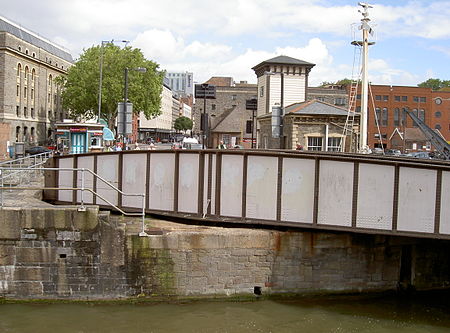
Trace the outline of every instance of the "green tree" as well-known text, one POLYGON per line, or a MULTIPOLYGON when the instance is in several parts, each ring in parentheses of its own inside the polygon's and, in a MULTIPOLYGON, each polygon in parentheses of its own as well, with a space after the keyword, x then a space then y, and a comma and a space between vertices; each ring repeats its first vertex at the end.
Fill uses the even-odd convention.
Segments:
POLYGON ((430 79, 418 84, 418 87, 430 88, 433 90, 441 90, 439 89, 450 87, 450 80, 443 80, 430 78, 430 79))
POLYGON ((193 122, 190 118, 182 116, 175 120, 174 127, 177 131, 182 131, 191 130, 193 126, 193 122))
POLYGON ((330 85, 349 85, 353 82, 351 81, 353 80, 346 78, 339 80, 335 82, 330 82, 326 81, 322 82, 320 86, 323 87, 330 85))
POLYGON ((113 128, 117 114, 117 103, 123 101, 124 89, 124 74, 125 68, 129 68, 128 77, 128 98, 133 104, 133 109, 136 113, 142 111, 148 119, 160 114, 160 97, 162 89, 162 83, 164 72, 160 71, 158 64, 145 58, 140 50, 129 47, 121 48, 110 43, 103 46, 95 46, 85 50, 73 66, 69 68, 67 76, 58 78, 57 83, 63 86, 63 107, 71 111, 71 116, 81 115, 87 118, 91 119, 98 114, 98 94, 100 74, 100 58, 103 50, 101 118, 107 120, 109 128, 113 128), (130 70, 139 67, 146 68, 147 72, 143 73, 130 70))

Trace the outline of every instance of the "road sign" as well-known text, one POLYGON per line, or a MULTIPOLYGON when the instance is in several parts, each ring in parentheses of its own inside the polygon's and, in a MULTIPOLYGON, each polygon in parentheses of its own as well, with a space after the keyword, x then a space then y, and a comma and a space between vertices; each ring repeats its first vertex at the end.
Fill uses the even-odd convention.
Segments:
POLYGON ((214 99, 216 98, 216 88, 214 85, 204 84, 196 84, 195 87, 195 98, 199 98, 214 99))
POLYGON ((133 108, 132 103, 127 103, 125 113, 124 115, 124 104, 125 103, 121 102, 118 104, 117 129, 118 135, 125 135, 132 134, 132 120, 133 108))
POLYGON ((255 98, 251 99, 246 100, 246 109, 249 110, 257 110, 257 99, 255 98))

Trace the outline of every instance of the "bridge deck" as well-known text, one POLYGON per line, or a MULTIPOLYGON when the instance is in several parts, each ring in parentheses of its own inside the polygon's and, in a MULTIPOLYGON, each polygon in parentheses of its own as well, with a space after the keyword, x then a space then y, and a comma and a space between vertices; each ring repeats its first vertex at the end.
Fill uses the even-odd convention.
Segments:
MULTIPOLYGON (((90 169, 126 193, 146 193, 145 212, 188 218, 235 223, 265 224, 280 226, 291 226, 331 230, 450 239, 450 164, 446 162, 400 158, 389 158, 352 154, 247 150, 204 150, 198 151, 179 150, 175 151, 135 151, 71 155, 55 157, 51 162, 57 167, 90 169)), ((84 185, 123 209, 130 211, 139 209, 142 205, 137 198, 121 195, 107 187, 103 182, 87 174, 84 185)), ((47 171, 46 185, 50 187, 81 187, 81 172, 61 171, 47 171)), ((63 204, 80 202, 81 191, 58 190, 45 192, 45 199, 63 204)), ((84 202, 106 207, 106 203, 85 191, 84 202)))

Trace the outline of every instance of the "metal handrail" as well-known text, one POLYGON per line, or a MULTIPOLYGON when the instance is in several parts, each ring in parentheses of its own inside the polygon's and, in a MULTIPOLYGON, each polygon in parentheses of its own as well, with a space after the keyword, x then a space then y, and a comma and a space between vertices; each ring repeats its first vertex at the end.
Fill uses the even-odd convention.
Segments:
MULTIPOLYGON (((75 187, 66 188, 56 187, 4 187, 4 181, 3 170, 11 170, 8 168, 0 167, 0 178, 1 182, 0 193, 0 208, 3 208, 3 190, 44 190, 81 190, 80 201, 80 206, 79 210, 85 210, 84 201, 84 191, 90 192, 120 212, 124 215, 133 216, 142 216, 142 230, 139 234, 139 236, 149 236, 145 231, 145 211, 146 193, 126 193, 121 190, 102 177, 91 170, 86 168, 33 168, 33 170, 44 171, 81 171, 81 188, 75 187), (138 196, 142 197, 142 213, 129 213, 124 211, 90 188, 85 188, 85 172, 88 172, 102 181, 115 191, 125 196, 138 196)), ((30 168, 13 168, 16 170, 30 170, 30 168)), ((11 176, 9 174, 5 177, 11 176)))

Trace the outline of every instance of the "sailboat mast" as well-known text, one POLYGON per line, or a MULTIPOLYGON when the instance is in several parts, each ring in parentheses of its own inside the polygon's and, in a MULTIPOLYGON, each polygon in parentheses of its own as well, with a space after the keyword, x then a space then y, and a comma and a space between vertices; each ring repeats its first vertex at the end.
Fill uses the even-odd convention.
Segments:
POLYGON ((368 138, 368 71, 368 61, 369 33, 372 31, 368 23, 370 20, 368 17, 368 8, 372 8, 369 4, 365 3, 359 3, 359 5, 363 7, 362 15, 363 15, 361 27, 363 33, 362 48, 362 80, 361 103, 360 128, 359 149, 359 153, 369 153, 368 138))

